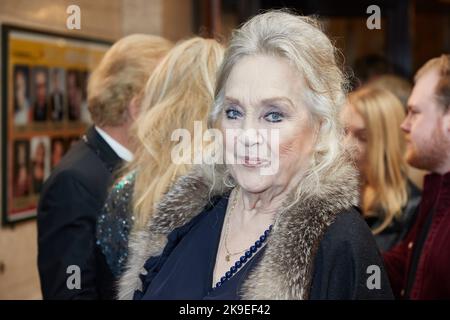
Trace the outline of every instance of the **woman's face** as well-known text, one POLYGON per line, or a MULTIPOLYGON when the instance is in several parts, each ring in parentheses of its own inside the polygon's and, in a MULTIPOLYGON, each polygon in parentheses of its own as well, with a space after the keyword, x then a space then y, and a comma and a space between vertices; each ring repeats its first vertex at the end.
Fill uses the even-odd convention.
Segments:
POLYGON ((40 163, 40 164, 44 163, 45 157, 45 145, 43 143, 39 143, 39 144, 36 149, 35 156, 35 162, 40 163))
POLYGON ((15 111, 20 111, 26 108, 26 81, 25 74, 21 71, 20 70, 16 73, 15 90, 15 96, 17 104, 16 105, 17 110, 15 111))
POLYGON ((300 100, 301 92, 306 90, 296 69, 283 58, 258 55, 242 58, 233 68, 224 88, 225 100, 220 122, 220 126, 225 139, 225 145, 224 150, 227 166, 236 181, 244 190, 255 193, 260 193, 272 187, 285 188, 295 178, 301 176, 302 170, 310 158, 315 138, 315 132, 309 112, 300 100))
POLYGON ((342 110, 340 116, 341 122, 344 128, 345 136, 344 144, 348 147, 353 148, 353 151, 351 153, 353 159, 359 171, 362 178, 364 178, 365 167, 367 163, 368 135, 364 119, 362 117, 355 109, 352 105, 347 103, 342 110))
POLYGON ((36 74, 36 98, 39 104, 40 105, 46 104, 45 103, 47 93, 47 89, 46 87, 47 81, 46 74, 42 72, 40 72, 36 74))
POLYGON ((19 70, 16 74, 16 95, 20 97, 25 96, 26 90, 26 83, 24 74, 20 71, 19 70))
POLYGON ((64 149, 61 141, 55 141, 53 148, 52 155, 52 165, 55 166, 59 163, 64 153, 64 149))

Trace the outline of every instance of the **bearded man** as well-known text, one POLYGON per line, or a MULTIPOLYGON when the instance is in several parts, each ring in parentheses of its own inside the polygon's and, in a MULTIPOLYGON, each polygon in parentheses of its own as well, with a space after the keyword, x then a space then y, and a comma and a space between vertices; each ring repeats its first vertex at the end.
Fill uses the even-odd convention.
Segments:
POLYGON ((427 62, 417 73, 415 77, 415 85, 408 102, 408 114, 401 126, 406 135, 407 145, 407 161, 412 166, 421 169, 427 170, 431 173, 425 177, 424 187, 418 216, 410 231, 403 242, 384 254, 384 259, 394 293, 400 299, 450 299, 450 148, 450 55, 443 55, 427 62))

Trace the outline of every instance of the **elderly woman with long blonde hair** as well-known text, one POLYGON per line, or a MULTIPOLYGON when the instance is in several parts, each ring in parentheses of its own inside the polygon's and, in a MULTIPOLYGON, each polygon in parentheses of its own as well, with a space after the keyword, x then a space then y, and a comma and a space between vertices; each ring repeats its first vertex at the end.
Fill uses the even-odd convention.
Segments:
POLYGON ((218 75, 214 103, 209 119, 209 127, 218 148, 206 156, 206 161, 178 179, 161 199, 144 229, 134 233, 130 239, 130 252, 126 269, 119 282, 119 299, 354 299, 391 298, 391 291, 375 242, 367 225, 354 207, 358 202, 358 182, 355 170, 340 146, 341 132, 338 120, 339 111, 345 100, 344 78, 336 63, 334 47, 315 19, 278 11, 271 11, 255 17, 234 32, 218 75))
POLYGON ((408 167, 405 157, 405 138, 400 126, 405 117, 405 111, 399 99, 389 91, 372 86, 367 86, 349 94, 348 101, 341 113, 341 117, 345 130, 345 141, 353 150, 352 154, 360 174, 360 186, 361 192, 360 207, 366 220, 373 231, 377 244, 382 251, 386 251, 402 240, 409 230, 414 220, 418 203, 420 199, 420 191, 408 178, 408 167))
POLYGON ((213 101, 214 93, 213 88, 217 70, 223 58, 224 47, 215 40, 196 37, 178 43, 159 64, 147 82, 138 117, 132 129, 136 139, 136 149, 133 160, 122 169, 120 177, 112 189, 98 221, 97 234, 97 242, 106 259, 108 265, 116 279, 121 275, 128 253, 128 235, 131 229, 141 230, 153 214, 155 205, 170 187, 176 178, 187 173, 191 167, 188 162, 176 163, 171 162, 171 151, 178 141, 172 141, 172 133, 179 128, 185 128, 194 137, 195 122, 202 124, 205 130, 207 117, 213 101))

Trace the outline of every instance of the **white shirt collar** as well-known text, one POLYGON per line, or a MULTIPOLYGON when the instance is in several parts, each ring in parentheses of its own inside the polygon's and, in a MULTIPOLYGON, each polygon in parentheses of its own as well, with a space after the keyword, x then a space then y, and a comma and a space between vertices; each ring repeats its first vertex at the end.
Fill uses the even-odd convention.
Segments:
POLYGON ((133 155, 129 150, 114 139, 108 134, 103 130, 96 126, 95 125, 95 129, 106 142, 120 158, 124 160, 129 162, 133 160, 133 155))

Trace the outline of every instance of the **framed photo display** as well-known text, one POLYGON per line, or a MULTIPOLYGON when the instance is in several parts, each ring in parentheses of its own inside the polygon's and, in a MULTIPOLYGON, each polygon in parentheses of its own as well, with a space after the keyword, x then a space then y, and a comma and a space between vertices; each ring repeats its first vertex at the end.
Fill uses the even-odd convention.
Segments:
POLYGON ((111 44, 105 41, 39 31, 8 25, 2 25, 2 59, 1 63, 2 81, 1 134, 1 202, 3 225, 35 217, 40 192, 45 180, 71 145, 79 139, 91 122, 87 106, 87 83, 89 76, 111 44))

